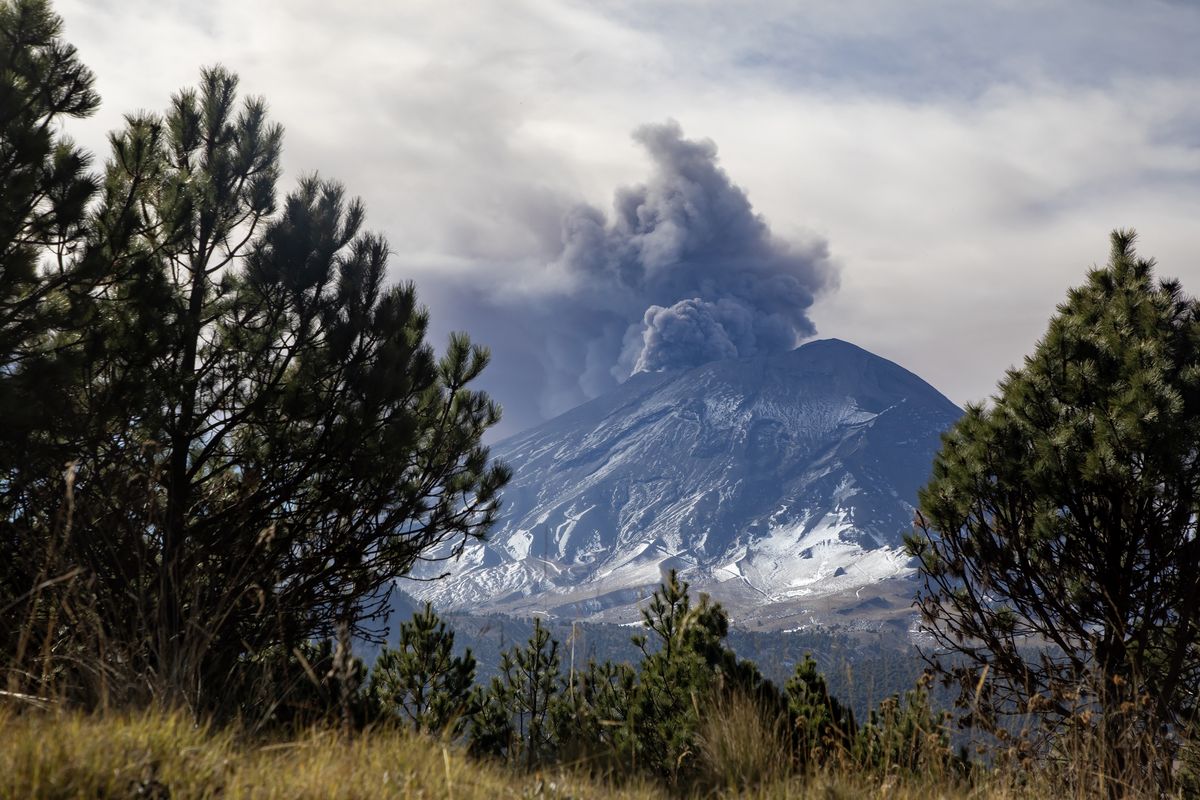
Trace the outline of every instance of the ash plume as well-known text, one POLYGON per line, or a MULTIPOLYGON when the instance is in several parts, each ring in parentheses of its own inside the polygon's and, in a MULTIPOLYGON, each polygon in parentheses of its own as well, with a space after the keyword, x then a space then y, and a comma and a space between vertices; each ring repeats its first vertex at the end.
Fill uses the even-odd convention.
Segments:
POLYGON ((653 171, 646 183, 616 190, 611 216, 586 203, 570 209, 561 217, 561 250, 545 271, 553 288, 459 292, 454 299, 458 316, 475 338, 490 345, 495 355, 492 391, 505 406, 509 433, 540 420, 525 412, 534 394, 539 418, 549 417, 610 389, 633 374, 689 367, 715 360, 787 351, 816 332, 807 312, 818 294, 835 286, 836 276, 823 240, 798 247, 776 238, 746 196, 718 164, 716 145, 709 139, 687 139, 676 121, 637 128, 632 137, 649 153, 653 171))
POLYGON ((801 251, 773 237, 765 221, 753 209, 746 195, 717 164, 717 147, 709 140, 687 140, 676 122, 640 127, 633 136, 650 154, 655 172, 646 184, 617 191, 611 221, 595 208, 582 205, 568 214, 564 224, 563 268, 578 279, 579 300, 627 315, 628 323, 612 374, 617 380, 639 371, 654 371, 699 365, 708 361, 789 350, 816 331, 807 313, 817 293, 830 285, 833 275, 823 243, 801 251))

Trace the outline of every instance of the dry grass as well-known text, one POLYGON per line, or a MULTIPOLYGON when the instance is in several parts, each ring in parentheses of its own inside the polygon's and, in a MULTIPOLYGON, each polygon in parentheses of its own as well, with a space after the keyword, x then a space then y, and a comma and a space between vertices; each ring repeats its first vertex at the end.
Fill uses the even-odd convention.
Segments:
POLYGON ((347 739, 329 731, 313 731, 291 740, 271 742, 246 739, 231 730, 216 731, 192 725, 179 715, 149 714, 98 718, 81 715, 17 715, 0 711, 0 798, 147 798, 181 800, 193 798, 258 799, 453 798, 457 800, 516 798, 655 798, 654 791, 634 786, 618 789, 565 772, 518 776, 502 768, 469 760, 451 746, 393 731, 375 730, 347 739))
POLYGON ((715 700, 702 724, 699 745, 699 754, 705 781, 708 785, 723 786, 733 790, 777 782, 788 775, 791 764, 787 719, 775 713, 753 698, 739 692, 715 700))
MULTIPOLYGON (((391 730, 373 730, 348 738, 330 730, 315 730, 287 740, 264 740, 230 729, 216 730, 193 725, 183 716, 152 713, 96 716, 78 714, 16 713, 0 707, 0 800, 38 798, 127 798, 320 799, 445 798, 456 800, 519 798, 623 798, 649 800, 669 797, 667 789, 647 784, 596 780, 568 768, 527 775, 470 759, 453 746, 391 730)), ((1049 772, 988 771, 969 782, 943 775, 868 774, 849 767, 807 775, 787 775, 775 746, 778 732, 753 704, 725 709, 724 725, 710 724, 703 754, 718 781, 699 796, 813 800, 847 800, 878 797, 893 800, 1062 800, 1101 796, 1102 788, 1064 793, 1060 782, 1049 772)))

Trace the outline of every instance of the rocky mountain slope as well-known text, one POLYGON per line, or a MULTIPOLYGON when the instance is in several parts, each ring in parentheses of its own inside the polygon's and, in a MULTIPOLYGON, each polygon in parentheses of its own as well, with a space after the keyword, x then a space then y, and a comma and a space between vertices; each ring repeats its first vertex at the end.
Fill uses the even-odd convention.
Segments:
POLYGON ((443 608, 471 612, 545 613, 564 618, 629 621, 668 568, 678 568, 696 590, 709 592, 728 606, 735 623, 754 627, 801 627, 815 621, 870 619, 908 609, 911 567, 900 545, 911 524, 917 490, 926 481, 941 435, 962 413, 956 406, 913 373, 846 342, 821 339, 780 355, 713 362, 686 371, 638 374, 614 391, 497 445, 492 452, 514 468, 501 521, 486 543, 470 545, 444 581, 404 583, 404 589, 443 608))

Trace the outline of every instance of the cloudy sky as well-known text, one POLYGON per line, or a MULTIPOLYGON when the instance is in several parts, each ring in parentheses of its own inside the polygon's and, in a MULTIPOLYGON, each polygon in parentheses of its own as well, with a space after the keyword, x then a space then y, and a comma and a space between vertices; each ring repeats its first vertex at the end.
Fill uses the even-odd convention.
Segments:
POLYGON ((97 74, 104 110, 70 132, 98 151, 126 111, 163 109, 174 90, 195 83, 200 67, 220 62, 240 74, 245 91, 265 96, 285 129, 285 187, 311 170, 341 180, 367 203, 370 225, 390 238, 394 278, 413 279, 431 309, 436 336, 464 328, 495 351, 486 386, 504 403, 508 434, 609 388, 632 372, 777 350, 814 335, 847 339, 914 370, 959 403, 986 398, 1004 370, 1030 349, 1065 291, 1106 256, 1109 230, 1135 226, 1144 252, 1200 294, 1200 2, 857 2, 622 2, 399 0, 57 0, 69 39, 97 74))

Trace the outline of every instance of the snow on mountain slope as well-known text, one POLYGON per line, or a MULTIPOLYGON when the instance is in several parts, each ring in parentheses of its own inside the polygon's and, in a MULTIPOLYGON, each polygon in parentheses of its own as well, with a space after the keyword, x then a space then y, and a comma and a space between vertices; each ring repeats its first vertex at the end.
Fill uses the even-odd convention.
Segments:
POLYGON ((568 617, 627 621, 669 568, 678 568, 696 590, 709 592, 728 606, 735 621, 745 624, 787 618, 823 607, 825 613, 861 601, 865 590, 912 571, 900 545, 912 519, 917 490, 926 481, 941 435, 959 416, 961 410, 917 376, 852 344, 822 339, 781 355, 714 362, 684 371, 635 375, 618 389, 493 447, 494 455, 514 468, 501 521, 485 543, 470 545, 445 580, 405 583, 404 590, 447 609, 520 613, 543 612, 568 617))

